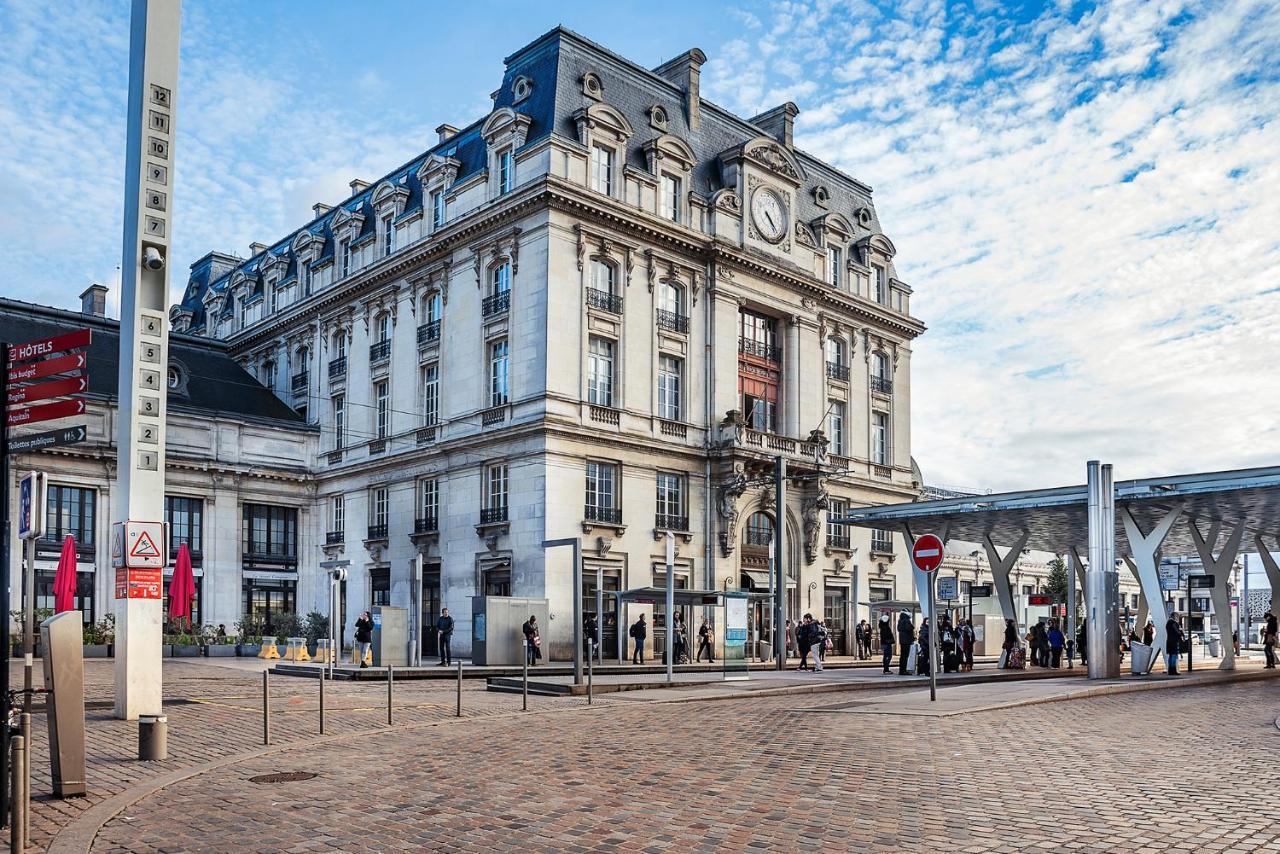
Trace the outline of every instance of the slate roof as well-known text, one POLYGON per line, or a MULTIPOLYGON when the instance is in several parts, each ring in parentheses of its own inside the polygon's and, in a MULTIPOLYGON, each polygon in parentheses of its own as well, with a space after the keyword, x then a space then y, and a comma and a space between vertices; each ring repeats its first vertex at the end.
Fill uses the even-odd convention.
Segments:
MULTIPOLYGON (((761 128, 703 99, 699 131, 690 132, 685 114, 683 94, 676 84, 563 27, 554 28, 506 58, 504 78, 494 97, 494 109, 509 107, 531 119, 525 145, 535 144, 552 135, 576 140, 573 113, 594 101, 582 92, 581 78, 588 70, 597 74, 603 86, 603 100, 623 113, 636 131, 628 146, 626 165, 647 171, 642 145, 663 133, 650 125, 649 108, 661 104, 668 117, 667 132, 684 139, 698 156, 690 189, 706 198, 721 187, 718 155, 749 140, 766 134, 761 128), (533 93, 515 105, 512 83, 521 74, 533 80, 533 93)), ((455 158, 461 163, 456 180, 460 182, 487 168, 486 145, 479 132, 486 116, 459 131, 454 137, 433 146, 312 221, 272 244, 268 250, 289 258, 286 279, 297 274, 291 244, 302 230, 322 236, 324 243, 318 260, 332 259, 335 248, 331 222, 341 209, 366 214, 357 242, 372 235, 377 226, 370 199, 384 181, 410 191, 402 217, 422 209, 422 188, 415 172, 433 154, 455 158)), ((841 213, 853 224, 853 241, 881 231, 868 187, 801 151, 793 151, 806 173, 806 181, 797 194, 795 217, 806 224, 827 213, 841 213), (812 191, 818 184, 826 188, 830 197, 825 208, 816 205, 812 191), (854 215, 857 208, 867 208, 872 218, 864 227, 854 215)), ((260 254, 246 260, 212 252, 193 264, 181 307, 192 312, 191 330, 199 330, 205 326, 203 297, 208 290, 226 290, 232 273, 241 268, 257 290, 261 288, 260 254)), ((224 315, 232 310, 229 299, 224 306, 224 315)))
MULTIPOLYGON (((311 429, 299 415, 231 358, 221 343, 202 338, 174 334, 169 338, 169 358, 187 375, 186 394, 169 391, 168 404, 171 410, 209 416, 225 415, 249 420, 268 421, 301 429, 311 429)), ((87 327, 93 331, 88 352, 88 394, 114 400, 117 395, 118 381, 119 321, 8 299, 0 299, 0 341, 12 344, 34 340, 87 327)))

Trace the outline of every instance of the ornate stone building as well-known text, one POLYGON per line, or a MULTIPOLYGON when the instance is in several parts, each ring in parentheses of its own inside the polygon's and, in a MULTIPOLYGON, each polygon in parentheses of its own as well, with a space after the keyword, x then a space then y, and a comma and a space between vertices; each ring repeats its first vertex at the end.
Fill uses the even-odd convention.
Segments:
MULTIPOLYGON (((183 300, 171 310, 174 330, 223 340, 237 360, 320 431, 313 471, 317 547, 301 559, 310 571, 324 556, 351 560, 348 618, 365 602, 410 603, 416 555, 424 555, 423 599, 427 616, 445 603, 459 620, 458 648, 466 650, 472 595, 548 597, 552 655, 566 655, 572 627, 569 553, 542 550, 543 539, 577 536, 583 539, 589 604, 599 567, 608 591, 664 584, 663 543, 668 530, 678 536, 677 583, 691 589, 766 588, 767 545, 779 525, 785 530, 788 614, 823 613, 840 628, 861 615, 872 586, 903 600, 914 596, 900 541, 826 523, 846 506, 910 500, 919 484, 910 456, 910 343, 925 327, 909 313, 910 288, 896 277, 894 245, 881 229, 869 187, 795 148, 791 132, 798 108, 789 103, 745 120, 699 98, 699 74, 706 57, 696 48, 650 71, 561 28, 509 55, 490 114, 462 129, 443 124, 431 149, 375 181, 351 181, 352 195, 271 244, 255 244, 247 261, 213 252, 194 264, 183 300), (794 479, 781 509, 758 481, 780 454, 794 479)), ((751 616, 757 630, 767 621, 762 607, 751 616)), ((619 633, 606 621, 606 648, 619 633)))

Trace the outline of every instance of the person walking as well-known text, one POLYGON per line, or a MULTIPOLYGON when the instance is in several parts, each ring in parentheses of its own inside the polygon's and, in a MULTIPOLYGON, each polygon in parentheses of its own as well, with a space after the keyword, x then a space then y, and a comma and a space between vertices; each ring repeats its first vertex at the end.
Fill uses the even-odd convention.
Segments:
POLYGON ((1087 664, 1088 641, 1087 622, 1087 617, 1082 619, 1076 634, 1076 640, 1082 666, 1087 664))
POLYGON ((583 639, 584 653, 585 657, 589 659, 593 657, 596 647, 599 642, 598 623, 594 615, 587 614, 583 623, 583 639))
POLYGON ((1007 618, 1002 648, 1004 655, 1003 667, 1007 669, 1011 667, 1015 649, 1018 645, 1017 631, 1015 621, 1007 618))
POLYGON ((931 665, 930 656, 931 651, 930 644, 930 636, 931 628, 929 618, 924 618, 919 633, 919 645, 920 651, 918 657, 918 663, 917 672, 921 675, 929 675, 931 665))
POLYGON ((800 661, 797 670, 809 670, 807 660, 813 643, 812 634, 812 618, 810 614, 806 614, 795 632, 800 661))
POLYGON ((940 634, 939 638, 942 669, 942 673, 950 673, 955 671, 957 667, 957 636, 948 618, 944 618, 940 624, 940 634))
POLYGON ((359 660, 361 669, 367 667, 366 658, 370 652, 372 637, 373 622, 369 611, 364 611, 355 623, 355 639, 358 649, 359 660))
POLYGON ((1058 622, 1055 620, 1050 623, 1050 627, 1048 631, 1048 641, 1050 648, 1051 655, 1050 666, 1055 669, 1060 667, 1063 649, 1065 645, 1065 636, 1059 627, 1058 622))
POLYGON ((641 613, 638 620, 630 628, 629 633, 634 641, 634 649, 632 659, 633 664, 644 665, 644 652, 645 642, 647 635, 647 625, 645 615, 641 613))
POLYGON ((897 626, 897 631, 899 646, 899 660, 898 671, 899 675, 907 675, 907 667, 912 644, 916 641, 916 633, 910 617, 904 610, 900 615, 897 626))
POLYGON ((878 624, 879 642, 882 655, 882 668, 884 674, 890 674, 890 666, 892 658, 894 645, 894 637, 889 614, 881 614, 878 624))
POLYGON ((1278 633, 1278 623, 1277 616, 1270 612, 1266 612, 1263 617, 1263 629, 1262 629, 1264 652, 1266 660, 1265 669, 1276 669, 1276 651, 1277 645, 1280 641, 1280 633, 1278 633))
POLYGON ((522 631, 525 639, 527 662, 529 666, 536 666, 538 660, 541 656, 540 649, 540 636, 536 618, 536 615, 531 615, 527 621, 522 625, 522 631))
POLYGON ((785 625, 785 655, 789 658, 797 653, 796 636, 795 626, 791 620, 787 619, 785 625))
POLYGON ((814 664, 814 672, 822 672, 827 646, 830 642, 829 633, 822 620, 816 620, 811 625, 811 635, 813 640, 814 664))
POLYGON ((696 656, 696 661, 700 661, 705 650, 708 663, 714 663, 713 638, 713 632, 708 621, 705 617, 698 631, 699 644, 696 656))
POLYGON ((438 666, 447 666, 451 664, 451 637, 454 630, 454 620, 450 615, 447 607, 443 607, 436 622, 436 627, 438 638, 438 646, 440 654, 440 661, 438 666))
POLYGON ((1176 614, 1172 612, 1166 625, 1166 655, 1168 675, 1173 676, 1181 675, 1177 671, 1178 658, 1182 646, 1184 635, 1181 623, 1177 619, 1176 614))
POLYGON ((968 672, 972 672, 974 664, 974 651, 976 644, 976 635, 972 625, 972 619, 966 619, 960 629, 962 656, 962 670, 968 672))

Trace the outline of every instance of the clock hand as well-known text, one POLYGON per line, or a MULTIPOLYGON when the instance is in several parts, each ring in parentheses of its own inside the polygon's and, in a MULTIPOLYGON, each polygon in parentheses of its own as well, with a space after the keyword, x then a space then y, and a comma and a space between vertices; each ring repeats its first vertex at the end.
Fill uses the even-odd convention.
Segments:
POLYGON ((777 228, 773 221, 772 217, 766 208, 763 212, 766 219, 768 221, 771 228, 777 228))

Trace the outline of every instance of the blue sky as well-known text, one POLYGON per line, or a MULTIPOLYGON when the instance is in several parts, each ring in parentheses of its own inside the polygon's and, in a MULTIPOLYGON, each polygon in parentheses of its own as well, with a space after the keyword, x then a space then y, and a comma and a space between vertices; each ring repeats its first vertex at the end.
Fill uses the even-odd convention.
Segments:
MULTIPOLYGON (((486 4, 186 1, 175 191, 175 291, 184 266, 212 248, 246 254, 250 241, 272 241, 308 217, 312 203, 342 198, 352 177, 375 178, 427 147, 439 123, 464 124, 482 116, 502 75, 501 58, 559 22, 651 68, 694 45, 708 53, 702 94, 747 116, 790 99, 800 106, 796 144, 873 185, 881 221, 898 248, 898 274, 914 288, 913 309, 931 328, 913 347, 912 446, 927 479, 944 485, 1000 489, 1082 481, 1086 458, 1112 460, 1118 478, 1272 464, 1280 457, 1280 369, 1280 5, 1259 0, 1075 3, 905 2, 610 3, 486 4)), ((69 307, 90 280, 114 284, 120 237, 128 3, 0 2, 0 237, 0 291, 9 296, 69 307)))

